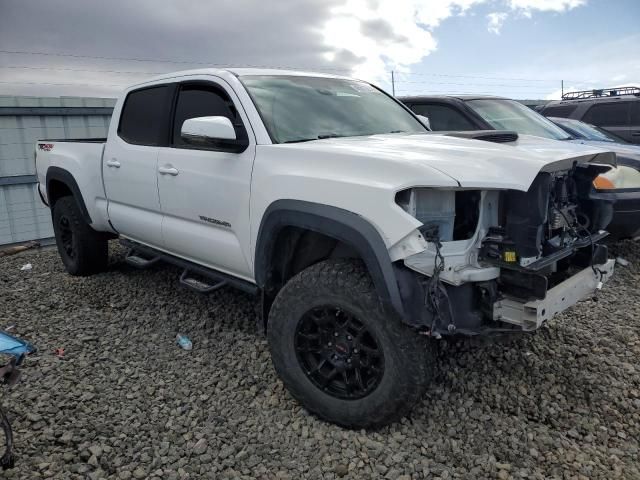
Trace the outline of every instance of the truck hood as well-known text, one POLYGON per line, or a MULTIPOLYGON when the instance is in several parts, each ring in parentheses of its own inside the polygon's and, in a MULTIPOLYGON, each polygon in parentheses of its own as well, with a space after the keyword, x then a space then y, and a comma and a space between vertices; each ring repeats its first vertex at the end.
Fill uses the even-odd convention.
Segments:
POLYGON ((640 161, 640 145, 636 145, 601 141, 578 139, 569 140, 569 142, 597 147, 615 152, 618 157, 625 157, 633 160, 640 161))
POLYGON ((498 143, 445 136, 438 133, 422 134, 394 134, 324 139, 292 144, 280 144, 276 147, 319 153, 323 155, 342 156, 346 162, 351 157, 368 157, 393 163, 396 169, 407 163, 418 164, 436 170, 454 179, 463 188, 479 188, 512 189, 526 191, 541 170, 551 171, 571 168, 573 161, 615 164, 615 154, 602 148, 523 135, 519 135, 518 141, 507 143, 498 143))

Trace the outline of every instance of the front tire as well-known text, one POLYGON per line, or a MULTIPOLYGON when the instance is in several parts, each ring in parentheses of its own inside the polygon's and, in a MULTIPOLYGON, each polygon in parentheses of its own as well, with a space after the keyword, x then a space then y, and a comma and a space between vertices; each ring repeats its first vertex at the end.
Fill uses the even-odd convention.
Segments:
POLYGON ((268 341, 275 370, 292 396, 310 411, 325 420, 349 428, 375 428, 394 422, 405 416, 422 396, 433 376, 434 368, 433 343, 405 325, 395 316, 385 312, 366 269, 361 261, 345 259, 332 259, 313 265, 292 278, 278 294, 271 309, 268 324, 268 341))
POLYGON ((85 276, 105 270, 108 262, 108 243, 105 237, 91 228, 85 221, 73 196, 66 196, 57 200, 53 209, 53 224, 57 248, 65 268, 69 274, 76 276, 85 276))

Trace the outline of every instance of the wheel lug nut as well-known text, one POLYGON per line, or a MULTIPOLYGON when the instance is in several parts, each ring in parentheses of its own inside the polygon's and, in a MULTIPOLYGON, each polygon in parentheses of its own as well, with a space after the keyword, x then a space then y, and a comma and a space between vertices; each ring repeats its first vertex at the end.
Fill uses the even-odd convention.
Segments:
POLYGON ((354 348, 353 351, 353 353, 357 354, 359 351, 357 348, 354 348))
POLYGON ((347 337, 347 340, 351 341, 352 339, 352 338, 349 334, 347 337))
POLYGON ((338 332, 334 332, 334 337, 338 337, 339 335, 339 333, 338 332))
POLYGON ((351 358, 347 359, 347 363, 349 363, 349 364, 353 361, 350 359, 351 358))
POLYGON ((330 347, 332 346, 332 343, 330 342, 328 342, 327 346, 330 347))

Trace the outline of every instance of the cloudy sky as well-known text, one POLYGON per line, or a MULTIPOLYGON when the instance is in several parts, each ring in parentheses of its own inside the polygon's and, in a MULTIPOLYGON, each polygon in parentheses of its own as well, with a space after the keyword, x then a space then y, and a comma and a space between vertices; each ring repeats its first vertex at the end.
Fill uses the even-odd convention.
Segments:
POLYGON ((390 91, 392 70, 397 94, 440 93, 488 93, 520 98, 557 98, 563 79, 566 90, 640 83, 640 1, 634 0, 204 0, 0 0, 0 95, 51 95, 116 96, 121 87, 158 73, 207 66, 262 66, 307 69, 350 75, 373 81, 390 91))

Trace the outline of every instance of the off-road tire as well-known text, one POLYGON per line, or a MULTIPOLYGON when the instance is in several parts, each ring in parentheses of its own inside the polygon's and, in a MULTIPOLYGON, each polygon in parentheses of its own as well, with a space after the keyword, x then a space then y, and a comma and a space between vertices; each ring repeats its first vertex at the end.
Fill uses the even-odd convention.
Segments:
POLYGON ((53 209, 53 225, 58 251, 67 272, 75 276, 87 276, 105 270, 108 262, 108 242, 105 236, 91 228, 85 221, 73 196, 66 196, 57 200, 53 209))
POLYGON ((290 394, 312 413, 325 420, 347 428, 377 428, 398 420, 408 414, 416 402, 422 397, 434 374, 435 361, 433 340, 424 337, 384 310, 370 277, 362 261, 349 259, 330 259, 307 268, 292 278, 279 292, 270 311, 268 322, 268 341, 274 367, 290 394), (352 399, 337 398, 327 393, 313 382, 304 370, 296 351, 295 341, 298 324, 307 312, 317 306, 331 305, 351 313, 373 333, 384 354, 384 370, 376 388, 362 398, 352 399))

